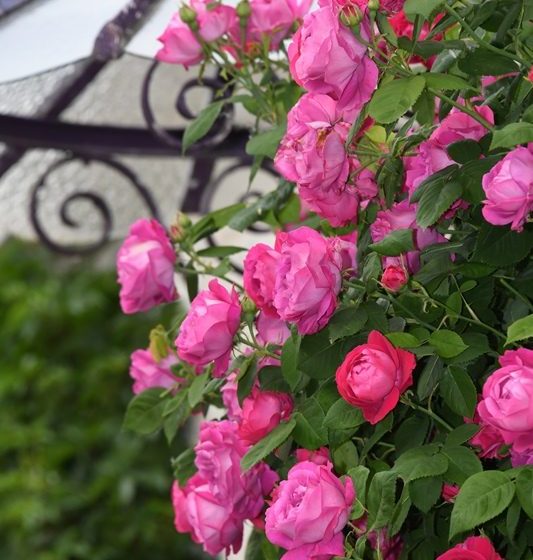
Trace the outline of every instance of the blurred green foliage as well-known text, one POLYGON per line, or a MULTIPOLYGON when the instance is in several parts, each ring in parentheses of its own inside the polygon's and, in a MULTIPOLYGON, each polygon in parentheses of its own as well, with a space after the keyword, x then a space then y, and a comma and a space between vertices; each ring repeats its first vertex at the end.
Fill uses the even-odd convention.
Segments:
POLYGON ((121 431, 123 415, 131 395, 131 382, 128 376, 129 355, 134 349, 146 346, 149 328, 163 319, 161 310, 137 316, 123 316, 118 307, 118 291, 114 272, 97 272, 88 262, 84 266, 66 267, 64 262, 36 246, 10 240, 0 248, 0 556, 3 560, 62 560, 66 559, 121 560, 127 558, 144 560, 200 558, 188 539, 174 531, 169 491, 171 480, 169 457, 176 454, 183 445, 178 439, 171 453, 161 434, 149 439, 121 431))

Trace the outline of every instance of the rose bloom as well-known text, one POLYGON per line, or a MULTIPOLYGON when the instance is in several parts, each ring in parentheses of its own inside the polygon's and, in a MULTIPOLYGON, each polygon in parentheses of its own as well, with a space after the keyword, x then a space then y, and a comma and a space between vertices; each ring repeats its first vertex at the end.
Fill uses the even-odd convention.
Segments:
POLYGON ((260 311, 256 319, 257 339, 260 344, 265 345, 270 344, 283 345, 290 336, 290 331, 285 322, 278 317, 276 312, 276 316, 269 315, 262 311, 260 311))
POLYGON ((270 507, 266 510, 266 535, 269 541, 289 551, 283 555, 282 560, 322 560, 335 556, 344 556, 344 537, 342 531, 348 520, 355 494, 353 483, 347 476, 344 483, 332 473, 332 464, 321 465, 308 461, 295 464, 289 472, 286 480, 281 482, 270 507))
POLYGON ((395 348, 384 335, 377 331, 370 331, 367 343, 356 347, 348 353, 343 362, 336 372, 336 381, 338 390, 343 399, 352 405, 361 409, 364 417, 370 424, 375 424, 384 418, 397 405, 400 396, 412 383, 412 373, 416 365, 415 355, 405 350, 395 348))
POLYGON ((456 497, 459 492, 460 488, 454 484, 444 483, 442 489, 442 499, 447 502, 452 503, 454 502, 456 497))
POLYGON ((273 294, 277 267, 279 259, 279 253, 267 245, 262 243, 258 243, 249 250, 244 261, 243 282, 246 293, 254 302, 258 308, 262 310, 267 314, 277 317, 277 313, 273 305, 273 294))
MULTIPOLYGON (((164 62, 183 65, 186 69, 190 66, 200 63, 204 57, 202 46, 188 24, 181 20, 179 12, 173 15, 169 24, 163 33, 158 39, 163 45, 156 55, 157 60, 164 62)), ((198 26, 198 35, 206 42, 214 42, 237 24, 235 8, 221 4, 211 4, 203 0, 192 0, 190 8, 196 13, 196 22, 198 26)))
POLYGON ((486 537, 469 537, 464 542, 457 545, 451 549, 437 557, 437 560, 504 560, 495 550, 490 540, 486 537))
POLYGON ((121 286, 120 293, 120 304, 123 312, 129 314, 147 310, 162 303, 174 301, 178 296, 174 283, 174 265, 176 257, 173 247, 163 228, 156 220, 140 219, 131 226, 128 235, 121 246, 117 254, 117 263, 118 281, 121 286))
MULTIPOLYGON (((392 538, 388 536, 387 528, 382 528, 380 529, 371 531, 367 534, 368 542, 371 548, 376 551, 379 550, 380 556, 383 560, 396 560, 400 558, 403 548, 403 542, 400 536, 396 535, 392 538)), ((368 528, 367 517, 365 516, 352 522, 355 527, 356 533, 358 535, 362 535, 366 533, 368 528)))
POLYGON ((331 462, 331 459, 328 447, 322 447, 316 450, 309 450, 301 448, 296 450, 296 460, 298 463, 306 461, 312 462, 318 465, 326 465, 331 462))
POLYGON ((477 407, 481 421, 499 429, 505 442, 513 445, 514 451, 520 453, 533 446, 533 350, 521 348, 519 349, 506 351, 499 360, 502 367, 493 372, 486 381, 483 387, 482 398, 477 407))
POLYGON ((482 211, 485 219, 493 225, 504 225, 511 224, 511 229, 521 232, 533 208, 533 142, 526 147, 518 147, 510 152, 487 173, 483 176, 482 184, 486 197, 482 211))
POLYGON ((238 371, 232 371, 225 379, 224 385, 222 386, 220 390, 223 403, 227 411, 227 415, 229 419, 239 422, 242 416, 242 410, 238 400, 238 396, 237 392, 238 388, 237 379, 238 371))
POLYGON ((529 448, 521 452, 518 452, 511 448, 511 463, 513 467, 517 467, 527 465, 533 465, 533 448, 529 448))
POLYGON ((240 324, 241 307, 238 296, 233 287, 231 293, 216 280, 210 280, 208 289, 202 291, 194 298, 187 316, 181 325, 176 342, 179 357, 186 362, 199 366, 204 366, 210 362, 214 362, 213 376, 219 377, 227 371, 234 337, 240 324))
POLYGON ((242 415, 239 427, 239 436, 247 443, 254 444, 261 440, 283 421, 288 419, 292 413, 293 409, 293 400, 289 394, 271 391, 261 391, 258 387, 254 387, 249 396, 244 399, 242 406, 242 415))
MULTIPOLYGON (((362 107, 370 98, 377 85, 378 71, 376 64, 367 56, 367 48, 357 41, 351 30, 341 24, 338 17, 328 5, 313 11, 305 16, 302 24, 295 34, 288 50, 290 72, 293 78, 298 84, 309 92, 329 95, 338 101, 339 110, 343 112, 346 120, 350 121, 356 117, 362 107)), ((362 29, 364 35, 368 34, 362 29)))
POLYGON ((386 268, 383 273, 381 278, 381 282, 384 287, 388 290, 392 292, 396 292, 400 290, 403 286, 407 284, 409 277, 408 273, 404 266, 392 265, 386 268))
POLYGON ((178 383, 181 380, 173 374, 171 370, 171 366, 178 363, 177 359, 172 353, 158 362, 155 361, 150 351, 140 349, 135 351, 131 355, 131 363, 129 371, 130 377, 134 380, 133 389, 133 393, 137 394, 147 389, 154 387, 161 387, 167 389, 178 383))
POLYGON ((471 423, 478 424, 480 427, 479 431, 468 441, 473 446, 478 448, 478 455, 482 458, 494 458, 503 459, 508 453, 501 451, 505 444, 500 430, 489 424, 483 423, 476 408, 473 419, 464 418, 465 423, 471 423))
POLYGON ((373 173, 368 169, 359 170, 360 164, 356 158, 347 154, 345 144, 351 126, 349 122, 344 121, 337 102, 328 95, 308 93, 304 95, 290 111, 288 117, 287 131, 281 142, 275 158, 275 167, 286 179, 297 183, 300 195, 310 209, 326 219, 335 227, 345 225, 355 220, 360 203, 365 208, 369 200, 377 196, 378 190, 373 173))
POLYGON ((330 242, 316 231, 304 226, 289 232, 277 232, 275 249, 281 254, 276 276, 274 295, 274 305, 280 317, 287 322, 295 324, 300 334, 311 334, 317 332, 326 325, 337 306, 337 296, 341 288, 341 271, 330 242))

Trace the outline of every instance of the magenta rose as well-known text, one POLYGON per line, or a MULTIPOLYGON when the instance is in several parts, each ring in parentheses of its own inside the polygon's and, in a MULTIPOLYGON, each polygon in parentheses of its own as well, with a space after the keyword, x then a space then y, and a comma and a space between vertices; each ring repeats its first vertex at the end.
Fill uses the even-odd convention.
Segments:
POLYGON ((293 37, 288 52, 291 75, 296 82, 309 92, 329 95, 339 102, 339 110, 344 112, 346 120, 352 120, 371 96, 376 87, 378 78, 378 70, 376 65, 367 55, 365 46, 358 42, 351 30, 341 24, 331 7, 327 6, 318 9, 306 15, 302 24, 293 37))
POLYGON ((504 560, 496 551, 490 540, 486 537, 469 537, 464 542, 457 545, 446 552, 438 556, 436 560, 504 560))
POLYGON ((150 351, 140 349, 135 351, 131 355, 131 363, 129 371, 130 377, 134 380, 133 387, 133 393, 137 394, 147 389, 154 387, 170 388, 181 380, 172 373, 171 366, 178 363, 177 358, 171 354, 158 362, 155 361, 150 351))
POLYGON ((449 503, 453 503, 460 489, 457 485, 454 484, 444 483, 442 488, 441 495, 443 500, 449 503))
POLYGON ((289 232, 279 232, 276 237, 276 250, 281 254, 277 270, 274 294, 274 305, 280 317, 287 322, 295 324, 300 334, 311 334, 317 332, 326 325, 337 306, 337 296, 341 288, 341 271, 339 267, 338 257, 334 253, 331 242, 309 227, 301 227, 289 232))
POLYGON ((504 225, 511 224, 511 229, 521 231, 533 209, 533 142, 526 147, 518 147, 510 152, 487 173, 483 176, 482 184, 486 197, 482 211, 485 219, 490 223, 496 225, 504 225))
POLYGON ((357 159, 347 153, 345 145, 351 124, 343 120, 342 115, 338 110, 338 103, 327 95, 308 93, 303 96, 288 114, 287 132, 283 138, 275 158, 276 168, 286 179, 297 183, 300 195, 310 209, 326 219, 334 226, 343 226, 355 220, 361 203, 364 208, 370 199, 376 197, 378 190, 373 173, 368 169, 361 169, 357 159))
POLYGON ((244 261, 243 281, 245 290, 248 296, 252 299, 259 309, 263 310, 267 314, 277 317, 277 312, 273 305, 274 289, 276 273, 279 257, 279 253, 270 247, 262 243, 258 243, 249 250, 244 261))
POLYGON ((240 325, 241 306, 237 294, 233 288, 231 293, 216 280, 211 280, 208 289, 202 291, 194 298, 187 316, 181 325, 176 342, 179 357, 186 362, 199 366, 204 366, 214 361, 213 376, 218 377, 224 374, 228 366, 234 337, 240 325))
POLYGON ((470 444, 478 449, 477 453, 482 458, 496 458, 500 459, 506 456, 506 451, 502 452, 502 448, 504 448, 505 444, 500 430, 489 424, 483 422, 480 417, 477 408, 472 419, 464 418, 465 423, 471 423, 478 424, 480 427, 479 431, 469 440, 470 444))
POLYGON ((367 343, 356 347, 348 353, 343 362, 336 372, 336 381, 338 390, 343 399, 353 406, 360 408, 365 419, 372 424, 379 422, 392 410, 396 407, 400 396, 412 383, 412 373, 416 364, 415 355, 405 350, 395 348, 384 335, 377 331, 373 331, 369 334, 367 343))
POLYGON ((367 538, 371 548, 375 551, 379 551, 379 557, 385 560, 396 560, 400 558, 403 548, 403 542, 400 536, 389 537, 388 533, 386 528, 371 531, 367 533, 368 525, 366 516, 353 521, 357 535, 367 534, 367 538))
POLYGON ((269 315, 261 311, 258 315, 256 321, 256 327, 258 334, 257 338, 259 343, 265 345, 270 344, 283 345, 286 340, 290 337, 290 331, 285 322, 278 317, 276 312, 276 316, 269 315))
POLYGON ((288 419, 292 413, 293 409, 293 400, 289 394, 270 391, 261 391, 258 387, 254 387, 249 396, 244 399, 242 406, 242 415, 239 427, 239 436, 247 443, 254 444, 262 439, 283 421, 288 419))
POLYGON ((174 301, 178 296, 174 283, 174 264, 176 260, 176 255, 172 245, 166 234, 164 229, 156 220, 140 219, 131 226, 128 235, 121 246, 117 254, 117 263, 118 281, 121 286, 120 293, 120 304, 123 312, 129 314, 147 310, 162 303, 174 301))
POLYGON ((516 468, 516 467, 528 465, 533 465, 533 446, 532 448, 526 449, 521 452, 518 452, 512 448, 510 453, 511 457, 511 462, 512 466, 516 468))
POLYGON ((220 390, 223 403, 227 411, 227 415, 229 419, 239 422, 242 416, 242 410, 238 400, 237 389, 238 391, 237 377, 238 371, 233 371, 227 376, 223 385, 220 390))
POLYGON ((477 410, 482 421, 496 428, 500 431, 505 443, 511 444, 516 452, 521 452, 533 446, 533 350, 521 348, 519 349, 506 351, 499 361, 502 367, 493 372, 488 378, 483 386, 482 399, 478 405, 477 410))
POLYGON ((400 290, 403 286, 407 284, 409 277, 408 273, 404 267, 396 265, 391 265, 386 268, 383 273, 381 278, 381 282, 383 286, 388 290, 392 292, 396 292, 400 290))
POLYGON ((265 531, 269 541, 287 550, 281 560, 326 560, 336 556, 344 556, 344 539, 342 531, 348 520, 355 494, 351 479, 347 477, 344 483, 332 473, 332 464, 320 465, 309 461, 298 463, 289 471, 287 480, 281 482, 266 513, 265 531))
POLYGON ((296 461, 299 462, 309 461, 314 463, 318 465, 326 465, 331 462, 331 459, 328 447, 322 447, 316 450, 309 450, 301 448, 296 450, 296 461))

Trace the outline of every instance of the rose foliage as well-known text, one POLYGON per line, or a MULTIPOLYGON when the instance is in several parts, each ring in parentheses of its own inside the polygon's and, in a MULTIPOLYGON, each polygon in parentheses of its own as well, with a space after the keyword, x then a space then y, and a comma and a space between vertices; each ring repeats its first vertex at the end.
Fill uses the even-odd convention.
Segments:
POLYGON ((125 426, 146 434, 162 428, 169 442, 191 414, 202 415, 213 405, 223 409, 217 420, 202 420, 197 445, 171 460, 176 479, 172 489, 176 528, 213 556, 242 548, 244 524, 255 526, 245 557, 288 560, 371 559, 532 559, 533 533, 533 96, 533 2, 529 0, 319 0, 242 0, 237 6, 194 0, 176 13, 161 37, 160 61, 198 68, 200 77, 215 65, 223 82, 218 97, 192 121, 181 140, 185 151, 222 123, 232 104, 240 104, 257 119, 246 149, 254 161, 251 181, 262 164, 273 166, 280 176, 279 188, 251 204, 238 204, 212 212, 194 224, 182 213, 168 229, 148 219, 135 223, 117 258, 123 310, 128 314, 179 299, 174 283, 176 273, 185 276, 192 305, 180 323, 154 328, 148 348, 135 352, 132 364, 135 396, 126 413, 125 426), (204 238, 226 226, 241 232, 259 220, 273 229, 271 240, 251 247, 205 247, 204 238), (231 270, 231 255, 241 257, 242 277, 231 270))

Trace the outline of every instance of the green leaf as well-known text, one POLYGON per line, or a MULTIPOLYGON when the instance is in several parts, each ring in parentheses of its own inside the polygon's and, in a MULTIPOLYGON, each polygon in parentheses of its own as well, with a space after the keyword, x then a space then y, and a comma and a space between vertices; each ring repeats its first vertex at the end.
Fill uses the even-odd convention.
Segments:
POLYGON ((200 375, 196 376, 192 382, 189 388, 188 393, 188 400, 192 409, 202 400, 203 392, 209 377, 209 371, 200 375))
POLYGON ((516 321, 509 326, 507 332, 507 339, 506 344, 510 344, 517 341, 524 340, 528 338, 533 337, 533 313, 516 321))
POLYGON ((473 416, 477 401, 477 392, 474 384, 466 371, 457 367, 451 366, 445 372, 440 383, 440 393, 444 400, 451 410, 461 416, 465 417, 472 418, 473 416))
POLYGON ((185 486, 188 480, 194 475, 197 470, 194 462, 195 460, 195 453, 193 449, 187 449, 174 459, 172 459, 172 466, 175 477, 181 487, 185 486))
POLYGON ((384 256, 397 256, 403 253, 405 253, 414 249, 413 233, 413 229, 399 229, 392 232, 379 242, 371 244, 368 248, 384 256))
POLYGON ((370 472, 368 468, 363 465, 359 465, 359 466, 349 469, 348 474, 352 480, 356 493, 357 500, 364 506, 366 502, 366 492, 367 482, 370 472))
POLYGON ((479 231, 476 246, 472 257, 472 261, 477 261, 498 267, 502 267, 516 263, 526 257, 530 252, 533 246, 533 231, 527 230, 519 233, 513 231, 507 227, 495 227, 489 224, 483 224, 479 231))
POLYGON ((421 342, 416 337, 411 334, 403 332, 393 332, 386 335, 389 340, 395 347, 404 348, 415 348, 421 345, 421 342))
POLYGON ((352 441, 350 440, 345 442, 340 446, 334 449, 332 453, 332 457, 336 472, 340 474, 347 473, 349 469, 356 467, 358 463, 358 454, 357 449, 352 441))
POLYGON ((361 410, 347 403, 344 399, 341 398, 331 406, 326 415, 324 422, 325 426, 329 428, 342 430, 343 429, 354 428, 364 423, 364 419, 361 410))
POLYGON ((462 186, 460 182, 451 180, 444 183, 440 181, 430 184, 423 192, 418 205, 416 213, 416 220, 418 225, 422 228, 426 228, 433 225, 451 206, 462 194, 462 186))
POLYGON ((533 520, 533 470, 530 468, 523 468, 515 480, 516 488, 516 493, 521 506, 525 513, 533 520))
POLYGON ((354 306, 347 308, 341 309, 333 315, 328 325, 328 329, 330 341, 333 343, 340 339, 356 334, 363 328, 367 321, 368 317, 366 311, 363 309, 354 306))
POLYGON ((493 150, 499 148, 510 148, 520 144, 524 144, 529 142, 533 142, 533 124, 528 122, 514 122, 500 129, 494 130, 490 149, 493 150))
MULTIPOLYGON (((438 90, 451 90, 474 89, 467 81, 462 78, 451 74, 447 74, 427 72, 423 74, 423 78, 426 80, 426 87, 438 90)), ((440 45, 440 41, 436 43, 440 45)))
POLYGON ((468 348, 455 357, 448 360, 448 363, 453 364, 464 364, 472 361, 490 351, 490 345, 487 336, 484 334, 472 331, 468 331, 462 334, 463 343, 467 344, 468 348))
POLYGON ((328 439, 328 432, 324 422, 325 418, 323 410, 315 397, 309 397, 303 404, 299 406, 295 415, 296 421, 296 426, 292 434, 296 442, 302 447, 306 449, 317 449, 327 443, 328 439))
POLYGON ((384 124, 390 123, 395 121, 405 113, 416 101, 423 90, 425 85, 425 80, 419 76, 408 78, 402 78, 380 85, 371 100, 369 106, 369 114, 378 122, 384 124))
POLYGON ((389 537, 392 537, 399 532, 408 516, 410 508, 412 504, 409 494, 409 485, 404 485, 401 495, 394 509, 393 515, 388 529, 389 537))
POLYGON ((448 460, 439 450, 438 444, 431 444, 408 450, 399 457, 394 464, 393 470, 407 482, 421 478, 437 476, 443 474, 448 469, 448 460))
POLYGON ((433 123, 435 112, 435 96, 426 90, 424 90, 414 105, 413 110, 416 114, 416 120, 420 125, 424 125, 431 126, 433 123))
POLYGON ((444 367, 442 361, 436 356, 431 356, 422 371, 417 386, 417 395, 420 400, 425 400, 432 392, 441 378, 444 367))
POLYGON ((257 356, 253 354, 244 359, 239 369, 237 393, 238 400, 241 405, 246 397, 250 394, 257 376, 257 356))
POLYGON ((252 137, 246 144, 246 153, 255 156, 265 156, 273 159, 276 153, 286 129, 286 125, 280 125, 272 129, 261 133, 252 137))
POLYGON ((476 424, 465 423, 465 424, 459 426, 447 435, 446 440, 446 446, 456 446, 468 441, 480 430, 480 426, 476 424))
POLYGON ((165 400, 161 398, 161 394, 166 390, 164 388, 157 387, 148 389, 137 395, 131 400, 127 408, 123 424, 123 428, 142 434, 149 434, 161 427, 163 410, 166 404, 165 400))
POLYGON ((443 329, 434 332, 430 335, 429 342, 432 346, 434 346, 438 355, 444 358, 451 358, 463 352, 468 347, 457 333, 449 330, 443 329))
MULTIPOLYGON (((191 303, 194 300, 198 293, 199 280, 198 279, 198 275, 195 271, 194 273, 184 273, 184 277, 186 282, 188 298, 191 303)), ((190 269, 194 268, 192 259, 187 263, 186 268, 190 269)))
POLYGON ((454 538, 457 534, 471 530, 495 517, 505 510, 512 501, 515 491, 514 486, 508 475, 500 471, 485 471, 473 475, 466 480, 457 495, 451 516, 450 531, 450 539, 454 538))
POLYGON ((422 15, 425 19, 429 19, 431 15, 443 2, 443 0, 406 0, 404 7, 404 11, 409 19, 413 20, 416 15, 422 15))
POLYGON ((398 456, 408 450, 422 445, 427 435, 429 426, 429 420, 426 416, 412 415, 401 423, 394 436, 394 442, 396 449, 396 455, 398 456))
POLYGON ((447 151, 448 155, 457 163, 463 164, 473 160, 478 160, 482 153, 479 143, 473 140, 462 140, 448 145, 447 151))
POLYGON ((298 369, 298 363, 301 340, 300 336, 296 334, 292 334, 283 345, 281 357, 281 368, 284 379, 286 380, 292 390, 294 390, 300 379, 301 375, 298 369))
POLYGON ((192 226, 191 231, 191 238, 195 242, 206 237, 227 225, 233 216, 245 208, 244 203, 238 203, 209 213, 208 213, 192 226))
POLYGON ((394 201, 396 196, 402 190, 404 175, 404 168, 402 158, 394 158, 392 159, 387 159, 380 168, 376 178, 378 186, 382 188, 385 195, 385 200, 387 207, 390 207, 394 201))
POLYGON ((447 182, 449 182, 459 168, 458 164, 452 164, 424 179, 415 191, 410 197, 410 202, 414 203, 419 202, 426 189, 432 186, 436 190, 441 190, 447 182), (438 189, 435 185, 435 184, 439 185, 438 189))
POLYGON ((219 115, 224 105, 224 101, 217 101, 204 108, 198 115, 187 127, 183 135, 182 148, 182 153, 186 152, 190 146, 205 136, 213 126, 219 115))
POLYGON ((375 474, 370 484, 367 498, 368 520, 368 529, 378 529, 386 526, 391 521, 395 503, 396 482, 397 474, 392 471, 383 471, 375 474))
POLYGON ((287 422, 281 423, 271 432, 264 438, 252 447, 241 460, 241 467, 244 472, 248 470, 261 461, 282 444, 292 433, 296 425, 296 419, 292 418, 287 422))
POLYGON ((265 366, 260 369, 258 373, 259 380, 261 389, 265 391, 290 392, 290 388, 284 378, 281 371, 281 367, 275 366, 265 366))
POLYGON ((483 471, 482 465, 478 457, 471 449, 459 445, 455 446, 447 446, 442 449, 442 453, 448 458, 448 469, 444 475, 445 479, 455 484, 462 485, 468 477, 483 471))
POLYGON ((518 69, 517 64, 508 58, 485 48, 481 47, 469 52, 464 57, 460 59, 458 63, 459 69, 467 75, 482 76, 495 76, 517 71, 518 69))
POLYGON ((197 251, 198 256, 205 257, 225 257, 241 252, 248 250, 245 248, 233 246, 215 246, 204 249, 197 251))
POLYGON ((427 478, 423 478, 411 481, 408 485, 409 491, 409 496, 412 502, 418 509, 424 513, 428 513, 431 508, 435 505, 441 494, 442 484, 442 479, 439 477, 431 477, 427 478))
POLYGON ((268 541, 263 531, 254 530, 247 542, 244 560, 279 560, 279 552, 276 546, 268 541))

